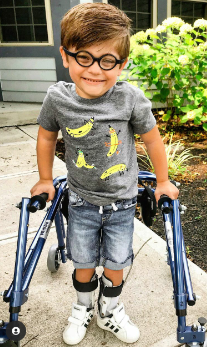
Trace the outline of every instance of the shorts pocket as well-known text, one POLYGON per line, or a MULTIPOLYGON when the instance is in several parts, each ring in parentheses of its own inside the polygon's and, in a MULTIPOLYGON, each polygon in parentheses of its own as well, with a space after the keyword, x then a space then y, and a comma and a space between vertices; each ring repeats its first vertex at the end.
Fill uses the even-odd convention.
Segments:
POLYGON ((76 193, 70 189, 69 190, 69 205, 74 207, 77 206, 82 206, 84 203, 84 199, 82 198, 76 193))
POLYGON ((136 206, 137 202, 137 196, 133 197, 135 198, 124 200, 123 203, 123 207, 124 209, 128 209, 132 207, 136 206))

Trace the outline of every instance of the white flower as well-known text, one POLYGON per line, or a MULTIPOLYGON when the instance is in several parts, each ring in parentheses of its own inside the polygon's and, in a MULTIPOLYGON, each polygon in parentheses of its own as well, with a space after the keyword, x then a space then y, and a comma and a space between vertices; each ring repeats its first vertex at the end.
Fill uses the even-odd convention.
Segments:
POLYGON ((149 50, 150 48, 151 47, 147 44, 143 44, 143 49, 145 50, 149 50))
POLYGON ((199 48, 200 45, 196 46, 191 48, 193 53, 195 53, 195 54, 199 52, 201 48, 200 46, 199 48))
POLYGON ((135 37, 135 35, 133 35, 132 37, 131 35, 130 42, 131 47, 132 49, 135 45, 136 47, 137 41, 135 37))
POLYGON ((151 36, 150 37, 156 34, 155 30, 153 29, 147 29, 146 32, 147 36, 151 36))
POLYGON ((185 55, 181 55, 180 57, 179 55, 178 61, 183 65, 188 63, 189 62, 189 58, 185 55))
POLYGON ((147 36, 149 36, 143 31, 136 33, 135 35, 131 36, 130 41, 131 48, 132 50, 137 46, 138 42, 145 42, 147 40, 147 36))
POLYGON ((136 45, 133 50, 131 56, 133 57, 131 58, 136 57, 143 54, 144 52, 143 45, 136 45))
POLYGON ((176 17, 171 17, 169 18, 168 18, 162 22, 162 25, 166 27, 170 27, 174 29, 178 29, 183 25, 186 23, 180 18, 176 17))
POLYGON ((159 33, 166 32, 166 27, 161 25, 158 25, 156 29, 155 30, 156 33, 159 33))
POLYGON ((139 33, 138 31, 135 35, 136 41, 141 42, 145 42, 147 40, 147 36, 149 36, 145 33, 147 32, 141 31, 139 33))
POLYGON ((193 27, 189 24, 185 23, 187 24, 182 25, 180 28, 180 34, 181 36, 187 34, 185 33, 192 32, 193 31, 193 27))
POLYGON ((193 120, 195 116, 195 111, 189 111, 188 113, 187 111, 187 116, 188 120, 193 120))
POLYGON ((203 27, 207 28, 207 20, 201 19, 199 19, 195 21, 194 24, 194 28, 198 28, 203 27))

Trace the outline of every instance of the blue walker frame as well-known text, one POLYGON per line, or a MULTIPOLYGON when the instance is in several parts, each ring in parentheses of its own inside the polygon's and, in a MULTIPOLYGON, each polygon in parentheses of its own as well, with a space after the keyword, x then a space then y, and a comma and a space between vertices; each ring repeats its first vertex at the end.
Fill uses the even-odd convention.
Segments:
MULTIPOLYGON (((30 211, 27 205, 31 203, 31 198, 22 198, 20 215, 16 257, 13 281, 8 289, 2 293, 4 302, 9 302, 10 322, 18 321, 18 316, 22 306, 28 299, 28 289, 51 226, 53 221, 55 221, 58 243, 57 251, 62 263, 66 263, 65 245, 64 241, 65 237, 65 232, 62 212, 60 210, 63 197, 67 187, 67 176, 58 176, 53 182, 56 192, 55 197, 44 218, 26 254, 26 245, 30 211)), ((192 284, 187 260, 184 240, 182 230, 180 214, 181 206, 178 200, 172 200, 166 196, 160 206, 162 212, 167 245, 168 257, 167 262, 170 267, 172 276, 174 304, 178 318, 177 337, 177 341, 188 346, 204 346, 205 338, 205 319, 200 318, 200 324, 195 330, 190 326, 186 326, 187 304, 191 306, 195 304, 196 298, 193 292, 192 284)), ((10 341, 6 335, 6 328, 9 323, 0 319, 0 346, 21 346, 19 342, 10 341)), ((149 182, 156 182, 156 176, 150 172, 144 171, 139 171, 139 179, 149 182)), ((36 210, 42 209, 39 201, 32 202, 32 208, 36 210)), ((138 188, 138 195, 142 194, 144 188, 138 188)))

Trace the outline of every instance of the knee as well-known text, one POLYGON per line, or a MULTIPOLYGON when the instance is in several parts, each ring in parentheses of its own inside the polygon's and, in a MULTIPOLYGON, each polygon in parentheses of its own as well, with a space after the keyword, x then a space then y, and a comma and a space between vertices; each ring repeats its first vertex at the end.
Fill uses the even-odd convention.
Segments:
POLYGON ((89 269, 76 269, 76 276, 75 276, 77 281, 84 283, 90 282, 90 281, 93 276, 95 272, 95 269, 93 268, 89 269))

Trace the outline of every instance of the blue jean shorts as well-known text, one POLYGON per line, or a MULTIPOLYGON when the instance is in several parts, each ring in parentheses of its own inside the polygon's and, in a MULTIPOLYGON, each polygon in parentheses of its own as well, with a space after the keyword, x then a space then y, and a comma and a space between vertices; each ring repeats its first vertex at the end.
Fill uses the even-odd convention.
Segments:
POLYGON ((134 257, 132 246, 133 241, 134 221, 135 212, 137 200, 137 196, 131 199, 117 201, 112 205, 104 205, 100 214, 100 207, 92 204, 83 199, 76 193, 69 189, 69 214, 67 234, 66 244, 67 248, 67 255, 69 259, 73 261, 74 267, 82 269, 87 268, 94 268, 98 266, 102 266, 112 270, 120 270, 132 264, 134 257))

